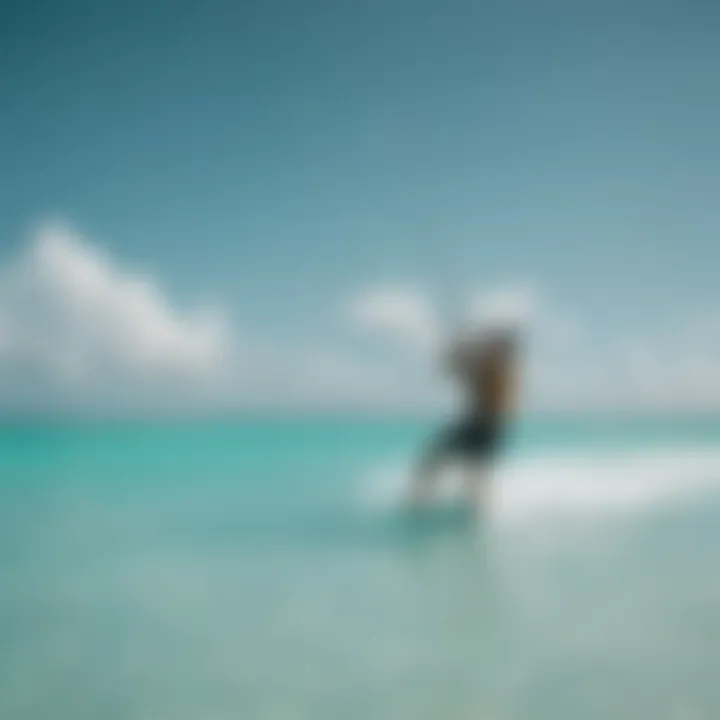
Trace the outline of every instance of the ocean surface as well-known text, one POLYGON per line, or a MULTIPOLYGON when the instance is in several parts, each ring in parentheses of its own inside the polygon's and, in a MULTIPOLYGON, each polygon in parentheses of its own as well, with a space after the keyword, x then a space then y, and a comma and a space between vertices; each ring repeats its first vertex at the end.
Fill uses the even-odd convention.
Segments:
POLYGON ((415 454, 433 427, 429 421, 299 417, 190 422, 8 424, 0 426, 0 719, 5 720, 416 720, 720 719, 720 419, 529 420, 516 428, 506 454, 494 472, 491 514, 480 525, 452 499, 452 472, 435 512, 411 516, 402 502, 415 454))

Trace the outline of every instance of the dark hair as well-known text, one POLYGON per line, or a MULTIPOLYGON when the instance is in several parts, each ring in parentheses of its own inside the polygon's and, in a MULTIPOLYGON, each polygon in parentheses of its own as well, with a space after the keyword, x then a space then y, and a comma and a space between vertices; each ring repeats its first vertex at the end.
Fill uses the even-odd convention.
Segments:
POLYGON ((487 349, 509 353, 515 351, 519 344, 519 333, 513 329, 506 328, 502 329, 496 329, 488 333, 485 341, 487 349))

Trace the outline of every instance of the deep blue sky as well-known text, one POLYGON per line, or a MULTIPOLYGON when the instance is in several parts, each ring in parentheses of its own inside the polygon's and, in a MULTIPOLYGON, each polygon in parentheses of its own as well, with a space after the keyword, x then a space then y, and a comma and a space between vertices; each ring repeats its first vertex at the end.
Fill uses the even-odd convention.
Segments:
POLYGON ((225 301, 245 328, 276 332, 304 331, 327 318, 344 293, 372 282, 419 279, 446 296, 500 278, 526 278, 601 323, 660 323, 681 304, 708 304, 717 293, 720 162, 720 12, 710 2, 613 0, 505 0, 496 2, 377 0, 241 2, 204 1, 74 2, 4 2, 0 11, 0 253, 10 254, 26 240, 31 225, 48 216, 66 218, 125 262, 154 269, 177 298, 212 293, 225 301))

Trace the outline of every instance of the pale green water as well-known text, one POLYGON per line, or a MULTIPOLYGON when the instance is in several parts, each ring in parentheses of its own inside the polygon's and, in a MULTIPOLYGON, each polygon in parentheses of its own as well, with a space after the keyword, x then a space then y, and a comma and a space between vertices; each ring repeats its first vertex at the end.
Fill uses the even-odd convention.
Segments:
POLYGON ((297 718, 319 719, 488 718, 567 720, 579 718, 720 718, 720 580, 720 422, 714 420, 530 423, 519 430, 507 461, 498 469, 493 521, 479 530, 452 508, 423 523, 404 514, 400 499, 412 454, 431 427, 419 422, 297 419, 207 423, 4 426, 0 431, 0 719, 15 720, 297 718))

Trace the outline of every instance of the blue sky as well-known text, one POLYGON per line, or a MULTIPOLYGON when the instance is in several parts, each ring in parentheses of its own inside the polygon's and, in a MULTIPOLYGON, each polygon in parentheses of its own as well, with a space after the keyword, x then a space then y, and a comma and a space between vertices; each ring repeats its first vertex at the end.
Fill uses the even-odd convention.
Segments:
POLYGON ((151 274, 171 304, 220 303, 236 335, 282 349, 294 344, 356 346, 336 324, 345 299, 375 286, 418 286, 449 308, 476 291, 507 282, 529 284, 581 326, 594 330, 584 352, 646 335, 644 353, 657 356, 656 336, 720 307, 717 288, 720 157, 719 11, 708 2, 519 0, 496 2, 377 0, 321 2, 63 2, 3 3, 0 20, 0 257, 7 265, 27 251, 39 223, 63 220, 123 269, 151 274))

